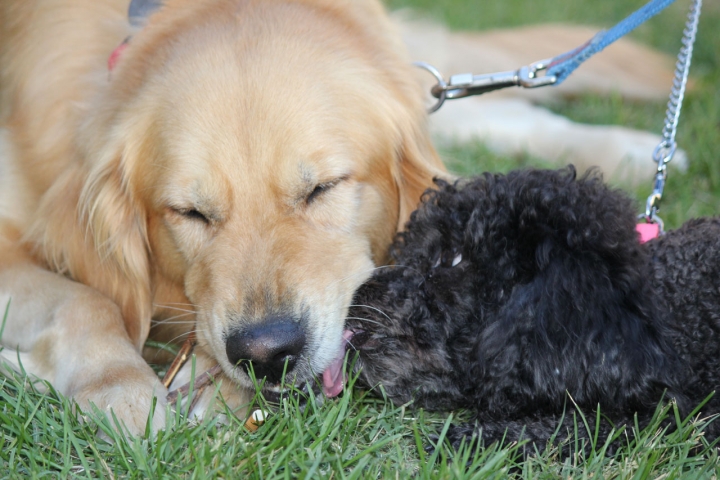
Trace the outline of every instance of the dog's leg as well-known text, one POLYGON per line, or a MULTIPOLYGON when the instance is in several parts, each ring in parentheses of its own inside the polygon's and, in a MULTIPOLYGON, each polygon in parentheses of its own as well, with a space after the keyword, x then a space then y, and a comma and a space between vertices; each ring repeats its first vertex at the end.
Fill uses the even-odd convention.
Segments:
MULTIPOLYGON (((625 181, 644 179, 647 169, 647 155, 661 139, 658 135, 621 126, 587 125, 571 121, 541 106, 535 105, 524 99, 512 98, 479 97, 461 102, 449 102, 429 119, 432 130, 444 138, 466 143, 475 139, 482 140, 492 150, 503 155, 517 155, 525 152, 557 164, 567 163, 569 158, 581 171, 599 165, 607 178, 625 181), (518 123, 518 117, 526 120, 518 123)), ((687 158, 685 152, 678 152, 674 166, 684 171, 687 167, 687 158)))
POLYGON ((7 307, 7 316, 1 343, 4 348, 0 354, 1 368, 20 370, 49 381, 60 393, 74 398, 84 411, 92 404, 102 411, 112 411, 131 434, 142 434, 145 429, 153 398, 157 396, 157 404, 152 422, 153 431, 164 426, 166 390, 135 348, 125 330, 119 308, 109 299, 92 289, 34 265, 19 249, 4 246, 0 256, 0 320, 7 307))

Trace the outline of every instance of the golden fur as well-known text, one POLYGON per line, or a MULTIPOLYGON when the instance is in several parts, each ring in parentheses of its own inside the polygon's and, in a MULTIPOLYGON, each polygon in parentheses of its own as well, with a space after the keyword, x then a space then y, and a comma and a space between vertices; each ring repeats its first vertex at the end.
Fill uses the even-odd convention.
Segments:
MULTIPOLYGON (((308 351, 296 375, 305 378, 322 371, 338 353, 345 316, 354 291, 385 258, 385 249, 442 166, 428 139, 422 96, 407 57, 380 4, 372 0, 169 0, 135 32, 126 19, 127 0, 2 0, 0 10, 0 309, 11 299, 2 355, 8 363, 46 379, 85 407, 111 408, 133 434, 143 431, 153 394, 163 403, 166 392, 140 355, 149 334, 168 339, 186 333, 197 318, 200 362, 220 362, 226 375, 242 386, 250 386, 246 373, 228 363, 223 337, 229 328, 260 322, 281 307, 308 316, 308 351), (131 42, 112 73, 106 67, 109 54, 130 34, 131 42), (180 308, 196 312, 176 319, 180 308)), ((156 429, 165 424, 161 407, 153 419, 156 429)))

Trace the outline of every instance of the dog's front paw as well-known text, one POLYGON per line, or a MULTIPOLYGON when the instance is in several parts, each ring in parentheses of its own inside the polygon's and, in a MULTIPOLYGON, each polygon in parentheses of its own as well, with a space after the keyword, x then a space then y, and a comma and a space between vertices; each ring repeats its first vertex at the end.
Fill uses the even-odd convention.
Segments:
POLYGON ((153 371, 147 365, 137 366, 123 366, 119 365, 104 370, 99 374, 78 386, 73 396, 82 411, 89 414, 99 412, 107 416, 111 423, 123 433, 128 433, 133 436, 140 436, 145 434, 151 412, 152 416, 149 423, 151 435, 165 427, 165 411, 167 391, 153 371))

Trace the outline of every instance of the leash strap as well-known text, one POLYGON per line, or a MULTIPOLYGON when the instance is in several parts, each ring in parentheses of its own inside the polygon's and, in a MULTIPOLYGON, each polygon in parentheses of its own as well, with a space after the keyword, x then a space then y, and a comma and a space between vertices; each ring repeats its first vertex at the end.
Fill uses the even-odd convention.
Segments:
POLYGON ((559 85, 576 69, 593 55, 599 52, 646 21, 653 17, 672 4, 676 0, 652 0, 610 29, 601 31, 583 45, 571 51, 553 58, 548 66, 546 75, 555 77, 554 85, 559 85))
POLYGON ((512 86, 527 88, 535 88, 548 85, 559 85, 576 69, 585 61, 663 10, 676 0, 651 0, 651 1, 608 30, 601 31, 586 43, 570 51, 549 59, 542 60, 516 70, 479 75, 468 73, 453 75, 447 82, 435 67, 424 62, 416 62, 415 65, 428 71, 436 78, 437 82, 431 89, 432 96, 438 101, 429 109, 429 113, 435 112, 441 107, 445 100, 477 95, 512 86))

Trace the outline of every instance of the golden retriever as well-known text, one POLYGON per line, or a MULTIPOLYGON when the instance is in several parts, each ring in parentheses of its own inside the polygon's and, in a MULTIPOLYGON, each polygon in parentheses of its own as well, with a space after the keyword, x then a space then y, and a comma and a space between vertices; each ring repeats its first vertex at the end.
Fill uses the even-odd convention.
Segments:
POLYGON ((165 390, 140 354, 149 335, 181 339, 197 320, 198 363, 219 363, 233 387, 222 388, 240 404, 250 384, 246 359, 271 387, 279 382, 284 368, 295 381, 306 381, 326 370, 341 352, 344 319, 355 290, 385 258, 386 247, 442 166, 428 138, 422 89, 381 4, 374 0, 202 0, 133 1, 135 7, 152 12, 133 28, 127 19, 128 0, 2 0, 0 8, 0 307, 8 312, 2 343, 6 368, 21 368, 50 382, 85 408, 111 409, 133 435, 144 431, 153 396, 159 403, 151 423, 155 429, 163 427, 165 390))

